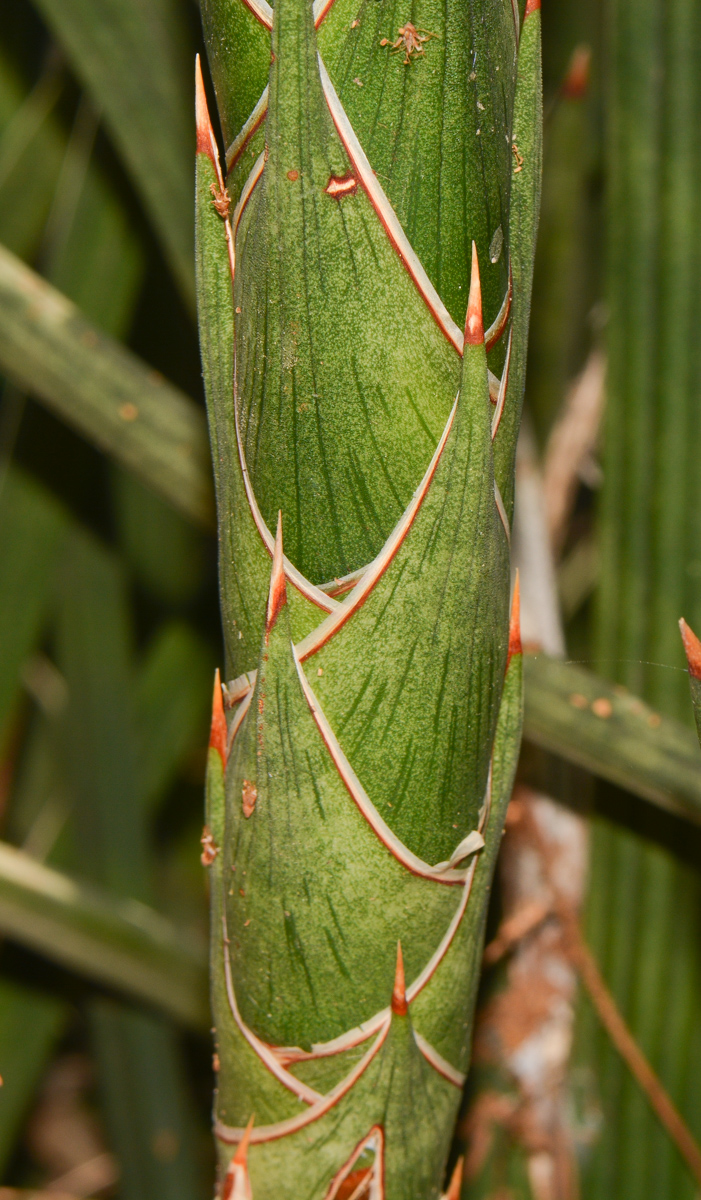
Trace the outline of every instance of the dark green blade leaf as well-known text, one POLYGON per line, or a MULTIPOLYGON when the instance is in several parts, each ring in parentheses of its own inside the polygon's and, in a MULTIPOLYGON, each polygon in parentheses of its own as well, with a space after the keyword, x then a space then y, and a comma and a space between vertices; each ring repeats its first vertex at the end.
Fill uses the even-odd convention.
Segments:
POLYGON ((107 999, 98 999, 90 1005, 90 1021, 95 1042, 102 1103, 108 1125, 120 1154, 119 1196, 127 1200, 167 1197, 171 1200, 195 1200, 205 1194, 197 1163, 196 1127, 182 1067, 178 1035, 162 1019, 107 999))
POLYGON ((129 170, 187 302, 194 309, 192 185, 191 165, 194 140, 190 95, 191 48, 185 7, 176 0, 104 0, 97 5, 90 0, 39 0, 37 5, 68 53, 77 73, 88 86, 96 106, 102 110, 116 145, 129 170))
MULTIPOLYGON (((71 831, 75 856, 73 869, 108 886, 116 895, 150 898, 153 870, 144 789, 140 781, 133 694, 134 677, 129 608, 125 577, 118 561, 90 537, 76 530, 70 537, 64 562, 57 634, 57 661, 67 681, 69 701, 60 725, 60 751, 67 780, 75 799, 71 831)), ((109 1020, 98 1001, 90 1004, 102 1090, 109 1100, 105 1110, 111 1139, 122 1164, 122 1194, 126 1200, 148 1200, 155 1193, 167 1200, 187 1200, 198 1192, 192 1147, 183 1139, 188 1123, 184 1090, 176 1084, 183 1071, 177 1042, 163 1023, 123 1006, 112 1007, 109 1020), (126 1089, 139 1094, 142 1117, 130 1126, 120 1114, 126 1089), (153 1147, 161 1120, 171 1135, 171 1150, 160 1154, 153 1147), (122 1040, 122 1053, 115 1058, 114 1041, 122 1040), (161 1093, 161 1104, 151 1103, 161 1093)))
POLYGON ((0 755, 4 755, 19 688, 21 670, 43 633, 55 582, 55 567, 64 546, 69 520, 61 506, 46 490, 21 471, 14 468, 6 476, 0 498, 0 755))
POLYGON ((207 1015, 204 950, 192 945, 168 920, 145 905, 131 900, 119 900, 42 864, 13 847, 0 842, 0 927, 3 933, 90 980, 107 985, 166 1012, 182 1023, 206 1029, 207 1015))
POLYGON ((3 1174, 15 1147, 18 1133, 46 1065, 46 1061, 69 1017, 69 1008, 63 1001, 45 992, 23 986, 7 979, 0 979, 0 1062, 2 1066, 2 1095, 0 1101, 0 1170, 3 1174))
POLYGON ((153 814, 184 758, 197 746, 205 746, 213 667, 208 648, 186 625, 174 622, 163 627, 151 645, 136 682, 135 703, 137 746, 137 785, 146 816, 153 814))
POLYGON ((50 209, 53 192, 60 169, 65 147, 65 136, 53 111, 63 89, 62 71, 53 55, 32 91, 27 95, 8 54, 0 51, 0 241, 15 253, 27 257, 35 253, 43 226, 50 209), (41 171, 36 170, 40 161, 41 171))
POLYGON ((701 823, 701 758, 694 734, 673 719, 661 716, 639 699, 584 669, 540 654, 525 657, 525 699, 524 738, 657 805, 696 823, 701 823))
POLYGON ((30 391, 91 440, 148 482, 151 486, 195 522, 209 524, 212 512, 207 445, 204 416, 189 399, 121 346, 100 332, 60 293, 0 247, 0 367, 20 385, 30 391))

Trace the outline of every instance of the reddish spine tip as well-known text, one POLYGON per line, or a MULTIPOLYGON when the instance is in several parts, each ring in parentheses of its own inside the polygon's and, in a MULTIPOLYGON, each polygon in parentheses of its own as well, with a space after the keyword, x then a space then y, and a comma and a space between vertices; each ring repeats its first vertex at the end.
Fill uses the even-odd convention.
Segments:
POLYGON ((227 726, 224 711, 219 668, 215 672, 213 695, 212 713, 209 746, 215 749, 219 752, 222 762, 222 766, 226 768, 227 754, 227 726))
POLYGON ((587 46, 581 45, 576 47, 572 55, 566 76, 562 84, 561 93, 564 98, 578 100, 583 98, 588 91, 591 57, 591 49, 587 46))
POLYGON ((690 674, 697 680, 701 682, 701 642, 688 625, 683 618, 679 620, 679 625, 690 674))
POLYGON ((405 978, 401 942, 397 942, 397 954, 395 978, 391 1001, 391 1008, 393 1013, 397 1015, 406 1015, 408 1011, 408 1004, 406 999, 405 978))
POLYGON ((520 585, 518 569, 516 572, 512 599, 510 620, 507 662, 507 671, 512 657, 522 653, 522 647, 520 627, 520 585))
POLYGON ((237 1165, 242 1166, 246 1166, 247 1160, 247 1155, 251 1132, 254 1124, 254 1114, 252 1114, 247 1125, 242 1139, 232 1160, 237 1165))
POLYGON ((204 85, 199 53, 196 58, 196 151, 207 155, 215 168, 220 184, 223 185, 218 158, 218 151, 209 113, 204 85))
POLYGON ((466 318, 464 340, 466 345, 478 345, 484 343, 484 335, 482 311, 481 289, 477 251, 475 242, 472 241, 472 262, 470 288, 466 318))
POLYGON ((540 10, 541 6, 541 0, 527 0, 524 16, 524 22, 533 13, 540 10))
POLYGON ((461 1156, 457 1161, 451 1177, 447 1192, 444 1195, 443 1200, 460 1200, 460 1195, 462 1183, 464 1166, 464 1156, 461 1156))
POLYGON ((266 634, 270 632, 274 625, 282 608, 286 602, 286 583, 285 579, 282 534, 282 517, 279 511, 273 559, 266 622, 266 634))

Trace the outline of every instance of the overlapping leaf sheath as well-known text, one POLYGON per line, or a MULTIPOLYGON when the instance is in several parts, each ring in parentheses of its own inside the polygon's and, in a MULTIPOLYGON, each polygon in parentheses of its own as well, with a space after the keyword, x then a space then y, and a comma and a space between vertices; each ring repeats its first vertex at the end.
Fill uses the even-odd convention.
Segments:
POLYGON ((212 983, 219 1079, 215 1114, 223 1197, 406 1200, 439 1196, 465 1072, 487 894, 517 753, 521 718, 521 662, 517 610, 509 632, 509 526, 512 464, 521 395, 539 168, 539 14, 527 9, 518 51, 514 11, 500 3, 411 14, 365 3, 278 0, 275 13, 262 0, 204 7, 230 168, 226 189, 198 77, 198 283, 202 350, 217 487, 222 600, 227 656, 226 717, 216 684, 204 852, 212 893, 212 983), (248 74, 235 84, 236 47, 248 74))

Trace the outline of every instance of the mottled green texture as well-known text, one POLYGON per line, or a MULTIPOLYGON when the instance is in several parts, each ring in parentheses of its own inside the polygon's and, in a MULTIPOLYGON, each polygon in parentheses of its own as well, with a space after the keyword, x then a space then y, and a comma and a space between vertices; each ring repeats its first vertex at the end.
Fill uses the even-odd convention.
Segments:
MULTIPOLYGON (((487 326, 507 293, 512 229, 516 230, 518 288, 528 290, 538 190, 538 16, 527 19, 520 56, 529 79, 515 84, 516 37, 511 5, 415 6, 416 11, 338 0, 317 33, 307 0, 277 0, 270 43, 241 2, 204 4, 205 28, 227 145, 269 82, 267 114, 228 177, 236 248, 233 287, 220 187, 201 110, 196 238, 201 340, 217 492, 221 587, 230 697, 243 698, 225 771, 216 719, 208 770, 207 822, 211 831, 212 991, 219 1073, 216 1113, 222 1173, 247 1121, 256 1115, 248 1164, 253 1200, 322 1200, 345 1169, 382 1169, 382 1200, 438 1199, 469 1054, 487 898, 520 740, 522 670, 520 651, 508 661, 509 537, 495 484, 495 445, 506 485, 519 421, 511 387, 495 442, 487 350, 477 330, 466 347, 449 321, 443 329, 388 235, 387 220, 362 185, 337 197, 325 189, 357 168, 326 103, 318 48, 353 129, 414 250, 455 321, 464 322, 472 268, 474 321, 479 321, 478 272, 470 265, 475 240, 487 326), (425 40, 408 63, 381 43, 411 19, 425 40), (389 1010, 400 941, 411 1005, 389 1010), (529 155, 529 169, 512 176, 513 121, 529 155), (263 148, 262 171, 242 212, 232 211, 263 148), (365 572, 365 578, 332 596, 342 575, 365 572), (372 1134, 377 1140, 352 1167, 354 1148, 372 1134), (234 67, 239 37, 246 74, 240 82, 234 67), (279 511, 283 545, 270 557, 279 511), (269 1047, 297 1047, 293 1056, 270 1057, 269 1047), (344 1042, 320 1056, 315 1048, 342 1036, 344 1042), (447 865, 462 842, 479 828, 478 836, 447 865), (294 1117, 303 1124, 265 1130, 294 1117)), ((517 342, 524 356, 529 297, 519 294, 517 342)), ((509 327, 488 358, 492 371, 502 370, 509 327)))
POLYGON ((278 4, 266 136, 269 155, 263 176, 246 209, 239 229, 235 299, 242 312, 236 329, 237 381, 243 439, 252 481, 267 523, 273 527, 278 508, 283 508, 287 554, 317 584, 362 567, 378 551, 407 504, 440 435, 458 386, 460 358, 437 326, 388 239, 363 189, 339 200, 324 193, 331 176, 344 177, 350 165, 335 130, 321 90, 310 6, 278 4))

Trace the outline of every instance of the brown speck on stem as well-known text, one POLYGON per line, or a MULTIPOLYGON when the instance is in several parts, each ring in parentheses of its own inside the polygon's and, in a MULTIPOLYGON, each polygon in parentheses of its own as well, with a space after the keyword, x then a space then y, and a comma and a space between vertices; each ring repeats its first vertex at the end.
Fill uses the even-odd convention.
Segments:
MULTIPOLYGON (((437 34, 417 28, 412 23, 408 22, 398 29, 398 37, 395 42, 391 43, 390 52, 403 52, 405 56, 403 61, 403 65, 408 65, 413 61, 412 56, 425 53, 424 44, 433 38, 438 38, 437 34)), ((382 38, 379 45, 385 46, 389 44, 389 39, 382 38)))
POLYGON ((229 216, 231 205, 231 200, 228 191, 225 187, 220 187, 213 182, 210 186, 210 191, 212 195, 212 204, 218 214, 222 220, 226 220, 229 216))
POLYGON ((512 152, 514 157, 515 163, 513 170, 514 174, 520 173, 523 168, 524 160, 515 142, 512 145, 512 152))
POLYGON ((298 180, 299 176, 299 172, 295 169, 292 169, 287 172, 287 177, 289 181, 294 182, 298 180))
POLYGON ((253 782, 244 779, 242 789, 242 810, 245 818, 250 818, 255 808, 257 797, 257 788, 253 782))
POLYGON ((574 707, 583 710, 588 708, 588 701, 586 697, 580 693, 572 693, 569 698, 569 703, 574 707))
POLYGON ((200 858, 202 865, 206 867, 212 864, 219 852, 219 848, 215 842, 211 831, 209 827, 205 824, 200 840, 202 847, 202 852, 200 858))
POLYGON ((602 719, 607 719, 611 717, 613 710, 611 702, 607 697, 601 697, 593 700, 591 707, 593 713, 598 717, 602 719))
POLYGON ((121 419, 127 422, 132 422, 138 418, 139 412, 137 406, 131 402, 126 402, 119 407, 118 412, 121 419))
POLYGON ((218 1073, 220 1069, 220 1060, 218 1054, 215 1052, 212 1057, 212 1066, 215 1073, 218 1073))

